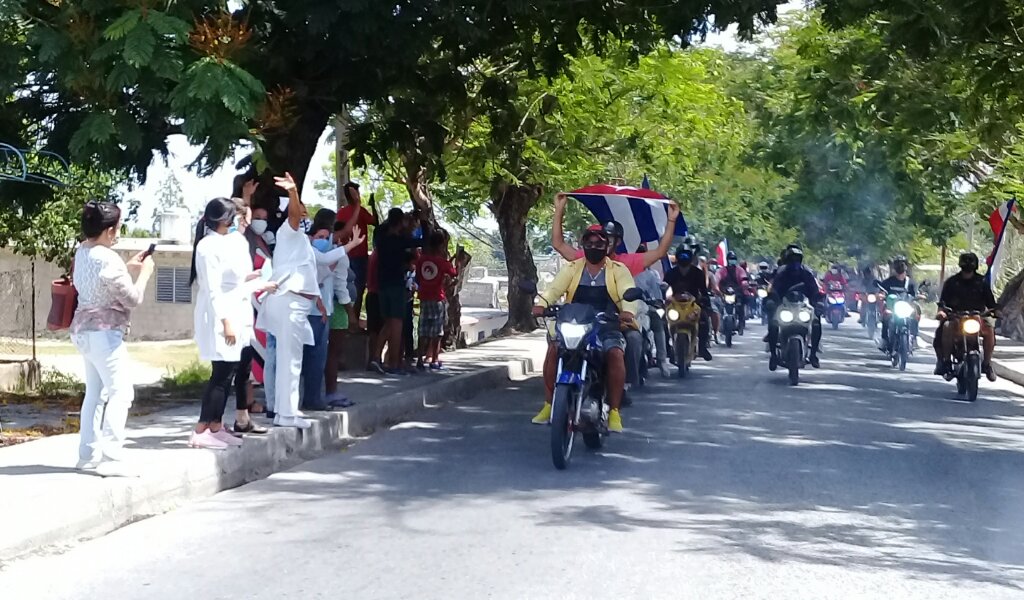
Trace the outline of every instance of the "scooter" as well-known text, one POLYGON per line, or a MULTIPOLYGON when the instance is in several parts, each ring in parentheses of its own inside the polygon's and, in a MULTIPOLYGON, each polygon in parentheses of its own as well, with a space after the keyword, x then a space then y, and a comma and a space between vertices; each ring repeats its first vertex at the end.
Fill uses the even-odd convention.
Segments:
POLYGON ((833 283, 829 287, 829 292, 827 296, 827 301, 828 305, 827 310, 826 317, 834 330, 838 329, 841 323, 845 320, 846 314, 846 295, 841 285, 833 283))
POLYGON ((672 340, 678 378, 685 378, 698 351, 698 341, 699 323, 701 316, 701 309, 692 295, 685 293, 672 299, 667 308, 666 313, 669 329, 669 336, 672 340))
POLYGON ((722 314, 721 331, 724 335, 727 349, 732 347, 734 334, 743 335, 744 325, 744 320, 741 316, 738 308, 737 301, 743 301, 743 297, 737 293, 737 290, 732 286, 727 286, 722 296, 723 308, 722 314))

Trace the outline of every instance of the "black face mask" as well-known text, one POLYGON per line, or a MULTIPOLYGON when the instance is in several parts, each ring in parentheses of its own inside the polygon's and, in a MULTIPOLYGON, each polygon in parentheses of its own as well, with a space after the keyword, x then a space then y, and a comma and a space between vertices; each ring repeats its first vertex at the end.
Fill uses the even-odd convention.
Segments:
POLYGON ((584 256, 588 263, 596 265, 602 263, 607 256, 607 249, 595 248, 584 248, 584 256))
POLYGON ((901 275, 906 273, 907 269, 905 265, 896 265, 894 269, 896 274, 900 274, 901 275))

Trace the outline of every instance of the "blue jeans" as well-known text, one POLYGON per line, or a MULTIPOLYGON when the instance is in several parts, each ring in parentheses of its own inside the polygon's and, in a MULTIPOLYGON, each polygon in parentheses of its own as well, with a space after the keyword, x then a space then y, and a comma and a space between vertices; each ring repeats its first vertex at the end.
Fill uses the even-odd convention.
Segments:
POLYGON ((266 410, 270 412, 275 412, 276 398, 276 388, 275 384, 276 378, 276 338, 267 331, 266 353, 264 360, 264 389, 266 410))
POLYGON ((324 323, 320 315, 310 315, 308 319, 313 330, 314 344, 303 346, 302 372, 302 393, 301 408, 308 410, 319 410, 325 408, 324 393, 324 372, 328 355, 329 325, 324 323))

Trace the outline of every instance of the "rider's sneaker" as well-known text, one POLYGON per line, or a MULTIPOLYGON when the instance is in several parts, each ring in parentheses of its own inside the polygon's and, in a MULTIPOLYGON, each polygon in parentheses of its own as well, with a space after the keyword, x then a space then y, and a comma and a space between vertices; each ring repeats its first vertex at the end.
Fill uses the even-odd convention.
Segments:
POLYGON ((532 423, 537 424, 548 424, 551 419, 551 404, 545 403, 539 413, 532 419, 532 423))
POLYGON ((671 377, 671 373, 668 361, 664 361, 659 365, 659 369, 663 378, 667 378, 671 377))
POLYGON ((621 433, 623 430, 622 420, 618 409, 613 409, 609 412, 608 421, 608 429, 610 432, 621 433))
POLYGON ((712 355, 709 350, 709 349, 706 348, 700 351, 699 350, 699 355, 702 359, 706 361, 710 361, 713 359, 712 355))
POLYGON ((982 367, 982 371, 986 376, 990 382, 996 382, 997 378, 992 367, 991 363, 983 363, 982 367))
POLYGON ((811 366, 816 369, 820 367, 820 362, 818 356, 815 354, 811 354, 808 359, 811 366))
POLYGON ((948 362, 941 361, 937 361, 936 366, 933 372, 936 375, 944 376, 948 374, 952 369, 952 365, 948 362))
POLYGON ((778 365, 778 358, 776 352, 770 350, 769 363, 769 370, 773 372, 777 369, 778 365))

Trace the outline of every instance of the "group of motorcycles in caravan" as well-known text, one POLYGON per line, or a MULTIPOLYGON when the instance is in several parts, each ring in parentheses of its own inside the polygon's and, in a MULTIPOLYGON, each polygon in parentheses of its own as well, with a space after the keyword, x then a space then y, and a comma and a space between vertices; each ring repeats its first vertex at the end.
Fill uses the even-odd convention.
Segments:
MULTIPOLYGON (((606 327, 619 327, 618 315, 613 312, 598 312, 587 304, 548 305, 542 313, 553 325, 549 330, 557 344, 558 365, 551 414, 551 451, 555 466, 563 470, 569 464, 576 435, 580 435, 588 449, 601 449, 608 433, 609 406, 603 372, 604 362, 599 333, 606 327)), ((784 368, 792 385, 798 385, 800 370, 813 363, 812 340, 815 322, 821 314, 836 330, 848 315, 846 290, 832 284, 824 295, 825 302, 816 306, 811 301, 804 282, 783 290, 775 290, 776 306, 770 304, 767 286, 755 285, 747 316, 777 328, 774 349, 769 346, 771 369, 784 368)), ((896 367, 903 371, 915 347, 920 310, 915 302, 924 296, 912 296, 909 290, 893 286, 886 288, 875 282, 877 289, 856 295, 853 302, 871 338, 875 340, 880 323, 888 322, 887 342, 881 349, 896 367)), ((664 317, 678 377, 686 377, 698 350, 700 308, 695 298, 686 294, 666 300, 648 296, 638 288, 631 288, 622 295, 626 301, 645 303, 664 317)), ((985 313, 950 313, 957 324, 952 370, 946 379, 956 379, 958 394, 971 401, 976 400, 981 374, 981 321, 985 313)), ((721 293, 721 328, 727 346, 731 346, 733 334, 742 334, 745 324, 736 304, 745 301, 745 295, 728 286, 721 293)), ((644 334, 644 351, 641 368, 649 366, 654 353, 653 345, 644 334)), ((527 281, 519 287, 525 292, 536 294, 536 284, 527 281)))

